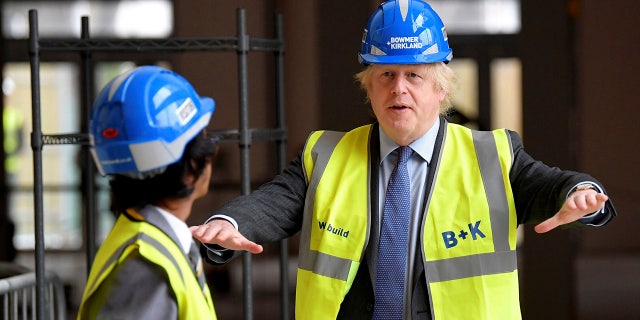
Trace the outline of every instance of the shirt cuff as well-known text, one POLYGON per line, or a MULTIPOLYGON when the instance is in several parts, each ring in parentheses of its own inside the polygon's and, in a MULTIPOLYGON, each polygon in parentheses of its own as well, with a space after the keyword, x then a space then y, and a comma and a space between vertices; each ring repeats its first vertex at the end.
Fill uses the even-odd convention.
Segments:
POLYGON ((225 215, 221 214, 217 214, 210 217, 210 218, 205 221, 205 224, 209 222, 214 219, 223 219, 229 222, 233 225, 236 230, 238 230, 238 225, 236 221, 232 217, 225 215))

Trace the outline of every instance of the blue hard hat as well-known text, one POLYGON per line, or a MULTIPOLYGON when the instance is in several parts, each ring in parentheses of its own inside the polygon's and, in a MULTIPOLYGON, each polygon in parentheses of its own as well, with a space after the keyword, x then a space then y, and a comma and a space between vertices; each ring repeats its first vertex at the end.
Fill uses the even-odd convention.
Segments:
POLYGON ((89 128, 92 156, 101 174, 123 174, 143 178, 148 173, 152 174, 163 171, 167 166, 180 160, 187 144, 208 125, 215 108, 214 99, 199 96, 189 82, 177 73, 157 66, 141 66, 114 78, 101 90, 93 105, 89 128))
POLYGON ((365 65, 372 64, 419 64, 441 62, 449 63, 454 55, 448 44, 448 39, 443 22, 435 11, 426 2, 419 0, 393 0, 382 3, 370 18, 364 30, 362 41, 362 48, 359 54, 359 62, 365 65))

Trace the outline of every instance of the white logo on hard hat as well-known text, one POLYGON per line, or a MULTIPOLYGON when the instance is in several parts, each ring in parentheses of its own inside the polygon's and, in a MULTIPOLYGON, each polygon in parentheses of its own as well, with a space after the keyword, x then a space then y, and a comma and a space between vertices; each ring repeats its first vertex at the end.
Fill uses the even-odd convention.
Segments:
POLYGON ((181 106, 176 109, 176 114, 177 116, 180 121, 181 125, 185 125, 187 123, 194 117, 197 112, 195 105, 191 99, 192 98, 187 98, 183 103, 181 106))
POLYGON ((134 160, 130 157, 125 157, 127 158, 122 158, 99 161, 104 165, 110 165, 126 163, 132 162, 134 160))
POLYGON ((415 36, 408 37, 391 37, 387 44, 390 48, 395 50, 400 49, 417 49, 422 48, 423 44, 420 42, 419 37, 415 36))

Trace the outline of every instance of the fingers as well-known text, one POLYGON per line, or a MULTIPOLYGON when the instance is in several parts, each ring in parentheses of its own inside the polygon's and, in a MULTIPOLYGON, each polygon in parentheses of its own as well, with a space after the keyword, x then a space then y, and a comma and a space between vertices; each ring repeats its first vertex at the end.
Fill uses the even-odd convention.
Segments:
POLYGON ((600 210, 608 199, 606 195, 600 193, 590 192, 583 192, 579 193, 577 192, 571 196, 567 199, 567 203, 570 209, 575 209, 589 213, 591 213, 600 210))
POLYGON ((195 226, 190 227, 193 237, 204 243, 216 244, 228 249, 235 250, 244 250, 255 254, 260 253, 264 250, 262 246, 247 239, 243 236, 234 228, 232 224, 225 220, 213 220, 208 223, 203 225, 195 226))
POLYGON ((258 254, 263 252, 263 248, 262 245, 260 245, 245 239, 245 243, 241 246, 245 249, 242 249, 246 251, 253 254, 258 254))
POLYGON ((552 217, 542 222, 534 227, 534 230, 539 233, 545 233, 561 225, 573 222, 589 214, 593 213, 602 209, 609 197, 604 194, 594 192, 589 190, 575 192, 567 199, 561 209, 552 217))
POLYGON ((196 226, 191 226, 190 229, 192 233, 193 237, 204 243, 213 243, 216 236, 219 231, 220 233, 223 226, 218 223, 213 224, 211 221, 210 223, 196 226))
POLYGON ((599 194, 596 194, 596 199, 598 203, 598 206, 600 206, 600 208, 604 207, 604 205, 608 200, 609 199, 607 195, 601 193, 597 193, 599 194))
POLYGON ((538 233, 545 233, 555 228, 562 224, 557 221, 556 216, 553 217, 548 219, 542 222, 534 227, 534 231, 538 233))

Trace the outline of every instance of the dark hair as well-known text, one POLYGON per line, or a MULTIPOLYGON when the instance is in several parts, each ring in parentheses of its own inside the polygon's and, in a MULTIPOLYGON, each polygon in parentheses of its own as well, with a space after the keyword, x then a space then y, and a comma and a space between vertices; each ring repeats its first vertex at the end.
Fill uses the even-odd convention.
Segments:
POLYGON ((182 158, 179 161, 168 166, 165 171, 152 177, 144 179, 138 179, 122 175, 113 175, 110 180, 111 194, 111 209, 116 215, 122 212, 128 208, 137 207, 141 207, 148 204, 152 204, 164 198, 183 198, 189 196, 194 190, 194 186, 185 184, 185 178, 190 175, 194 176, 194 181, 198 179, 203 172, 208 162, 211 161, 216 151, 216 140, 211 138, 206 137, 204 130, 186 145, 182 158))

